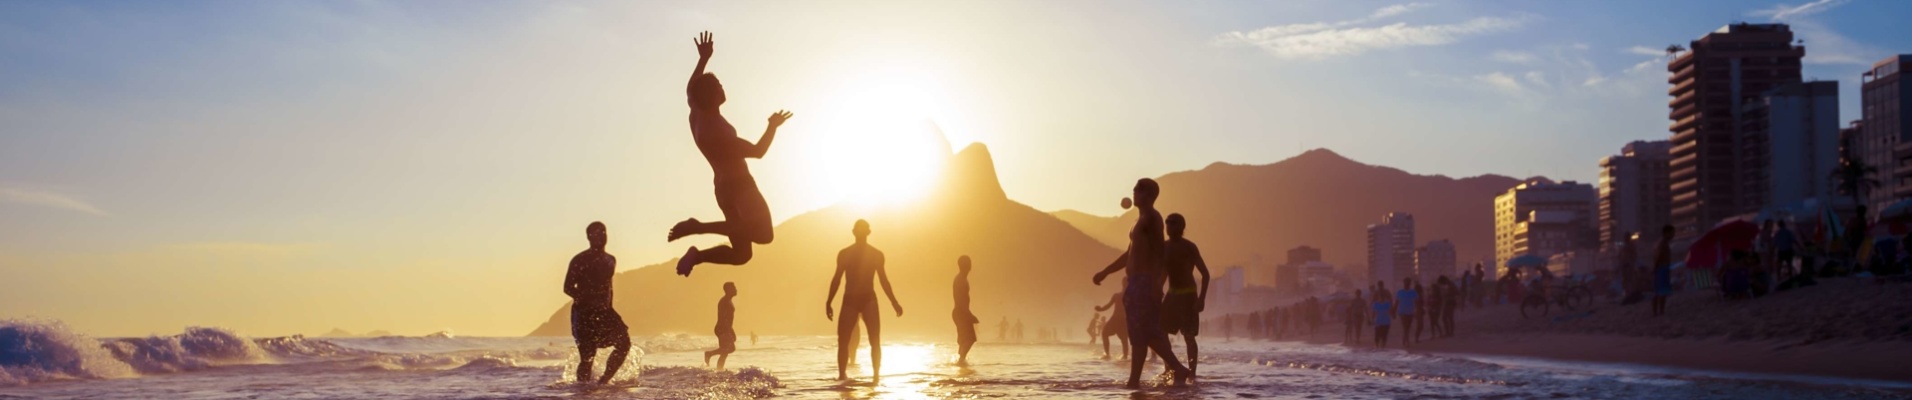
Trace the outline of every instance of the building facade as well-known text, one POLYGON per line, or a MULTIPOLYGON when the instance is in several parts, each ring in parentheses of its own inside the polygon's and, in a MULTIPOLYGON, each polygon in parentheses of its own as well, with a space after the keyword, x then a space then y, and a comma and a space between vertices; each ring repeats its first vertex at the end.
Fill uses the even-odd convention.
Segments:
POLYGON ((1368 225, 1368 281, 1385 281, 1398 283, 1400 278, 1414 275, 1415 237, 1414 217, 1409 214, 1397 212, 1387 214, 1379 224, 1368 225))
POLYGON ((1517 185, 1495 198, 1495 270, 1502 270, 1509 258, 1529 254, 1547 255, 1561 247, 1583 246, 1593 248, 1598 239, 1597 218, 1598 193, 1591 185, 1569 181, 1556 183, 1542 179, 1536 179, 1517 185))
POLYGON ((1433 284, 1439 277, 1446 276, 1452 279, 1457 279, 1459 274, 1455 249, 1450 241, 1444 239, 1430 242, 1418 249, 1416 253, 1416 271, 1419 280, 1425 284, 1433 284))
POLYGON ((1831 176, 1839 163, 1840 129, 1837 82, 1831 81, 1779 84, 1743 106, 1741 112, 1742 132, 1740 204, 1755 208, 1746 211, 1772 214, 1802 211, 1807 199, 1825 199, 1835 194, 1831 176))
POLYGON ((1603 158, 1600 163, 1601 172, 1599 184, 1598 220, 1600 250, 1617 251, 1621 243, 1631 235, 1638 233, 1643 241, 1650 243, 1657 240, 1661 227, 1669 222, 1671 197, 1669 189, 1668 157, 1671 144, 1667 141, 1634 141, 1622 147, 1620 154, 1603 158))
POLYGON ((1912 198, 1912 136, 1912 120, 1905 119, 1907 115, 1912 115, 1912 103, 1902 101, 1906 94, 1912 94, 1912 80, 1902 79, 1901 68, 1907 62, 1912 60, 1912 55, 1896 55, 1875 63, 1871 70, 1862 75, 1861 84, 1862 135, 1871 137, 1890 138, 1893 144, 1892 157, 1882 164, 1871 164, 1879 169, 1881 176, 1877 177, 1881 184, 1869 199, 1879 205, 1872 210, 1881 210, 1894 200, 1912 198))
POLYGON ((1740 23, 1726 26, 1690 42, 1687 51, 1669 61, 1669 109, 1671 144, 1669 167, 1671 200, 1670 217, 1681 239, 1692 239, 1720 220, 1757 209, 1743 204, 1742 185, 1742 125, 1740 112, 1744 103, 1779 84, 1800 82, 1803 47, 1794 45, 1794 36, 1788 25, 1740 23))

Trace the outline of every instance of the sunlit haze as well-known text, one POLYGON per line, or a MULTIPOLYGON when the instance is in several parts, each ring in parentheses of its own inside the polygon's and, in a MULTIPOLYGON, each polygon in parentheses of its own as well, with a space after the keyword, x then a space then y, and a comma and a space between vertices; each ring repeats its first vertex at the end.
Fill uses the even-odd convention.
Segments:
MULTIPOLYGON (((718 46, 709 66, 729 90, 722 114, 753 143, 775 110, 794 112, 765 158, 750 163, 776 223, 841 203, 869 213, 923 202, 939 184, 951 155, 974 143, 986 144, 1006 197, 1039 210, 1114 216, 1135 180, 1222 163, 1267 164, 1323 147, 1359 161, 1429 175, 1598 179, 1597 161, 1630 141, 1668 137, 1666 48, 1735 21, 1791 22, 1808 47, 1805 75, 1839 81, 1843 113, 1858 116, 1857 79, 1874 61, 1912 49, 1909 2, 1857 1, 1789 13, 1800 2, 1438 2, 1405 4, 1334 1, 1189 3, 1132 1, 738 2, 0 2, 0 318, 53 318, 93 336, 141 336, 201 325, 228 327, 254 336, 381 330, 402 334, 524 335, 570 300, 559 290, 568 260, 585 247, 584 225, 603 220, 621 271, 654 264, 724 239, 708 236, 667 243, 666 231, 683 218, 719 219, 710 170, 690 137, 684 87, 697 58, 692 36, 710 30, 718 46)), ((1269 243, 1267 249, 1215 249, 1245 256, 1209 262, 1223 266, 1277 258, 1296 243, 1269 243)), ((930 363, 927 349, 892 349, 897 367, 930 363)), ((846 225, 840 235, 814 239, 838 248, 849 242, 846 225)), ((1353 238, 1363 226, 1313 228, 1353 238)), ((742 275, 754 267, 707 266, 705 270, 742 275)), ((935 286, 946 291, 949 271, 937 270, 935 286)), ((953 268, 940 253, 937 263, 906 268, 953 268)), ((799 241, 781 236, 762 253, 799 241)))

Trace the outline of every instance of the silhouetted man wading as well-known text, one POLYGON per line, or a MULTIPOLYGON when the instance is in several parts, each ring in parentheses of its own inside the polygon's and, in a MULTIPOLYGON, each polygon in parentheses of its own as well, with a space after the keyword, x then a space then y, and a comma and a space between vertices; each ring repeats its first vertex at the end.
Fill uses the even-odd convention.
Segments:
POLYGON ((882 252, 866 242, 871 229, 865 220, 857 220, 853 228, 855 243, 839 252, 826 304, 826 317, 837 320, 839 343, 837 357, 839 380, 849 380, 845 370, 854 352, 856 323, 860 320, 866 329, 871 351, 873 379, 879 379, 882 362, 881 331, 880 316, 873 285, 880 282, 897 316, 901 316, 903 311, 895 297, 884 266, 885 258, 882 252), (835 300, 841 282, 843 290, 842 315, 840 319, 836 317, 830 303, 835 300))
POLYGON ((1205 301, 1209 286, 1210 274, 1196 244, 1185 238, 1186 220, 1181 214, 1170 214, 1166 220, 1167 230, 1169 237, 1165 250, 1165 267, 1168 274, 1169 292, 1163 303, 1161 323, 1166 334, 1182 334, 1187 348, 1187 365, 1192 377, 1197 370, 1199 352, 1197 343, 1201 322, 1199 314, 1205 309, 1205 301), (1195 271, 1201 274, 1199 293, 1194 277, 1195 271))
POLYGON ((596 383, 608 384, 626 360, 630 347, 628 328, 612 305, 612 281, 616 268, 616 258, 603 250, 608 237, 605 225, 600 222, 591 222, 586 230, 590 248, 576 255, 571 261, 565 278, 563 291, 573 299, 571 314, 572 332, 578 346, 580 361, 576 374, 577 382, 590 382, 596 350, 603 347, 614 347, 603 375, 596 383))
POLYGON ((979 318, 974 315, 970 308, 971 302, 969 276, 972 266, 970 257, 965 255, 958 258, 959 271, 954 280, 953 287, 954 308, 952 312, 952 319, 956 326, 957 331, 959 358, 957 365, 967 366, 967 355, 977 340, 976 325, 980 323, 979 318))

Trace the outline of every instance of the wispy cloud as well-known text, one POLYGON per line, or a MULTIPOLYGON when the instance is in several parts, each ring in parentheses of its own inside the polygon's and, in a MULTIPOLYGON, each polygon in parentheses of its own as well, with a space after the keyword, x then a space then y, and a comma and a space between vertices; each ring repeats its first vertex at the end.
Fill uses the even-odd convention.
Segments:
POLYGON ((1466 37, 1511 30, 1524 25, 1532 17, 1527 15, 1511 17, 1480 17, 1454 24, 1414 25, 1402 22, 1378 26, 1361 26, 1380 19, 1397 16, 1430 6, 1420 2, 1383 7, 1363 18, 1343 21, 1303 23, 1271 26, 1249 31, 1231 31, 1218 36, 1214 42, 1223 46, 1256 46, 1281 59, 1317 60, 1338 56, 1357 55, 1372 50, 1419 46, 1434 46, 1452 43, 1466 37))
POLYGON ((1432 6, 1432 4, 1424 3, 1408 3, 1404 4, 1391 5, 1377 10, 1368 17, 1370 20, 1375 19, 1379 19, 1397 16, 1409 13, 1418 10, 1427 8, 1432 6))
POLYGON ((1478 82, 1505 94, 1517 96, 1524 96, 1529 94, 1529 92, 1518 79, 1508 74, 1496 71, 1488 74, 1474 76, 1473 79, 1478 82))
POLYGON ((1841 34, 1819 21, 1814 16, 1846 4, 1850 0, 1818 0, 1795 6, 1787 5, 1778 5, 1770 8, 1751 11, 1747 15, 1770 18, 1774 22, 1783 22, 1789 24, 1794 32, 1805 42, 1809 49, 1803 61, 1814 64, 1842 64, 1867 65, 1883 57, 1889 53, 1878 48, 1855 41, 1841 34))
POLYGON ((1531 53, 1522 51, 1517 51, 1499 50, 1492 53, 1489 57, 1494 61, 1517 64, 1531 64, 1538 60, 1535 55, 1531 53))
POLYGON ((21 204, 55 208, 85 213, 105 217, 108 213, 82 200, 56 193, 5 187, 0 187, 0 202, 21 204))
POLYGON ((1844 4, 1850 0, 1818 0, 1796 6, 1778 5, 1772 8, 1754 11, 1752 15, 1769 17, 1776 21, 1782 21, 1817 14, 1844 4))
POLYGON ((1626 53, 1638 55, 1659 57, 1666 55, 1666 50, 1663 48, 1655 48, 1647 46, 1635 45, 1623 50, 1626 53))

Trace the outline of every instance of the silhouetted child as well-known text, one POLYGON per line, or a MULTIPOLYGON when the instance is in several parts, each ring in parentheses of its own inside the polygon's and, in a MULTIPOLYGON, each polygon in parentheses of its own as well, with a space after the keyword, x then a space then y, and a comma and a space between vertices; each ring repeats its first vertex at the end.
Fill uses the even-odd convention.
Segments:
POLYGON ((1107 304, 1096 307, 1095 311, 1111 311, 1110 317, 1106 319, 1100 330, 1100 336, 1103 346, 1104 354, 1103 359, 1111 359, 1110 346, 1109 337, 1114 336, 1120 340, 1120 345, 1117 349, 1121 351, 1119 358, 1126 359, 1129 354, 1129 339, 1127 331, 1126 315, 1122 301, 1122 293, 1118 292, 1113 295, 1107 304))
POLYGON ((695 143, 713 170, 716 201, 724 216, 724 221, 704 222, 691 218, 676 224, 667 236, 670 241, 696 234, 716 234, 728 237, 731 244, 702 250, 692 247, 679 259, 676 270, 679 275, 688 276, 694 267, 702 263, 743 265, 752 258, 752 244, 770 244, 774 237, 770 210, 745 160, 763 157, 774 140, 777 130, 792 114, 786 111, 774 112, 768 119, 768 126, 758 142, 753 144, 739 137, 735 128, 722 116, 719 108, 727 99, 722 85, 715 75, 703 72, 715 48, 709 32, 703 32, 695 41, 700 58, 687 86, 687 99, 691 109, 689 121, 695 143))
MULTIPOLYGON (((704 353, 704 359, 707 367, 710 363, 710 357, 718 356, 717 369, 723 369, 729 354, 735 351, 736 334, 733 328, 735 310, 732 300, 738 293, 735 284, 727 281, 723 286, 724 296, 719 300, 717 308, 718 316, 714 331, 718 341, 718 348, 704 353)), ((753 334, 753 345, 755 339, 753 334)))

